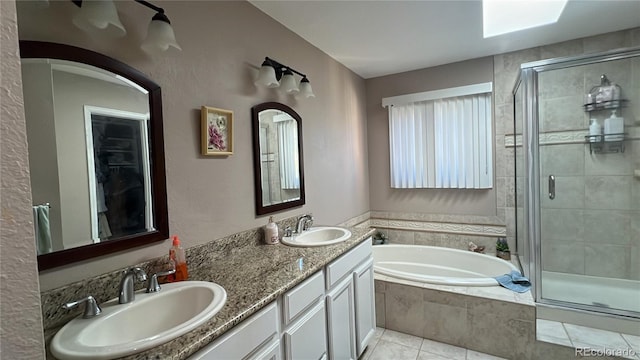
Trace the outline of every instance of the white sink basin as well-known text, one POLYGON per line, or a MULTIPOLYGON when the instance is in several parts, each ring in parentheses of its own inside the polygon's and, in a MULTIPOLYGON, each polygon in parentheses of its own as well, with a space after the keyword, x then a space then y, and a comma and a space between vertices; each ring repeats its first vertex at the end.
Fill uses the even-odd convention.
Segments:
POLYGON ((137 292, 134 302, 119 305, 117 297, 101 305, 103 312, 98 316, 90 319, 76 318, 65 325, 54 337, 51 343, 51 350, 54 356, 59 359, 110 359, 137 353, 162 344, 180 336, 198 327, 221 310, 227 300, 226 291, 218 284, 201 281, 185 281, 162 285, 161 292, 148 294, 143 292, 137 292))
POLYGON ((339 243, 348 239, 351 237, 351 232, 346 229, 338 227, 314 227, 298 235, 294 235, 290 237, 283 237, 282 241, 284 244, 292 246, 307 247, 321 246, 339 243))

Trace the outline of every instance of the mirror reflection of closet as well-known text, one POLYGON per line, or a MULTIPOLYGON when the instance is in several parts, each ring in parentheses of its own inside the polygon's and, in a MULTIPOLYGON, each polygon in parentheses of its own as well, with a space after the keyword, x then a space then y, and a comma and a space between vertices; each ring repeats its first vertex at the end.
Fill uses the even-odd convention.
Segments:
POLYGON ((90 177, 92 238, 94 243, 146 231, 153 230, 151 189, 148 179, 150 178, 148 157, 147 130, 148 115, 107 109, 85 109, 88 115, 87 138, 93 140, 93 145, 89 144, 87 153, 90 166, 96 170, 90 177))

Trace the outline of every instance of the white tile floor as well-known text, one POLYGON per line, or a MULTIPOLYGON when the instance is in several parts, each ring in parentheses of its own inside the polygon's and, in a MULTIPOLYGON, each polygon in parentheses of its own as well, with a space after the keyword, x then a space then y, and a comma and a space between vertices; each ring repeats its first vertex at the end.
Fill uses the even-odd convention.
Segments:
POLYGON ((360 360, 469 360, 500 360, 501 358, 455 346, 426 339, 378 327, 375 335, 368 348, 360 360))
POLYGON ((621 355, 621 357, 636 360, 640 360, 640 337, 631 335, 602 330, 576 325, 540 319, 537 319, 536 335, 538 340, 576 348, 585 348, 619 350, 628 350, 628 355, 621 355))

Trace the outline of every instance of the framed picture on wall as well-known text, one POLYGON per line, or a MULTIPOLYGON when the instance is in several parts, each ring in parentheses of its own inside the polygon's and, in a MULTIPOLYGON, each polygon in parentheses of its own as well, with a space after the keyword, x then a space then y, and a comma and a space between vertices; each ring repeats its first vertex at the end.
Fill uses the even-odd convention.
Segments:
POLYGON ((224 156, 233 154, 233 111, 206 106, 202 106, 201 111, 201 149, 202 155, 213 156, 224 156))

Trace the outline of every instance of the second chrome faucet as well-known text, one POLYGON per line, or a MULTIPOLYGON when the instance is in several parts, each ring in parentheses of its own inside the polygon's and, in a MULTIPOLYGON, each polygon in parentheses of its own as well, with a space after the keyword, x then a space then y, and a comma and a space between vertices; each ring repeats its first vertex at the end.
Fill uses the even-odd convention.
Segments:
POLYGON ((125 304, 131 302, 135 299, 135 289, 134 285, 135 281, 144 281, 147 279, 147 275, 143 269, 139 267, 133 267, 123 272, 123 276, 120 282, 119 289, 119 304, 125 304))
POLYGON ((300 234, 304 231, 309 229, 312 226, 313 222, 313 217, 309 213, 298 218, 296 229, 296 234, 300 234))

